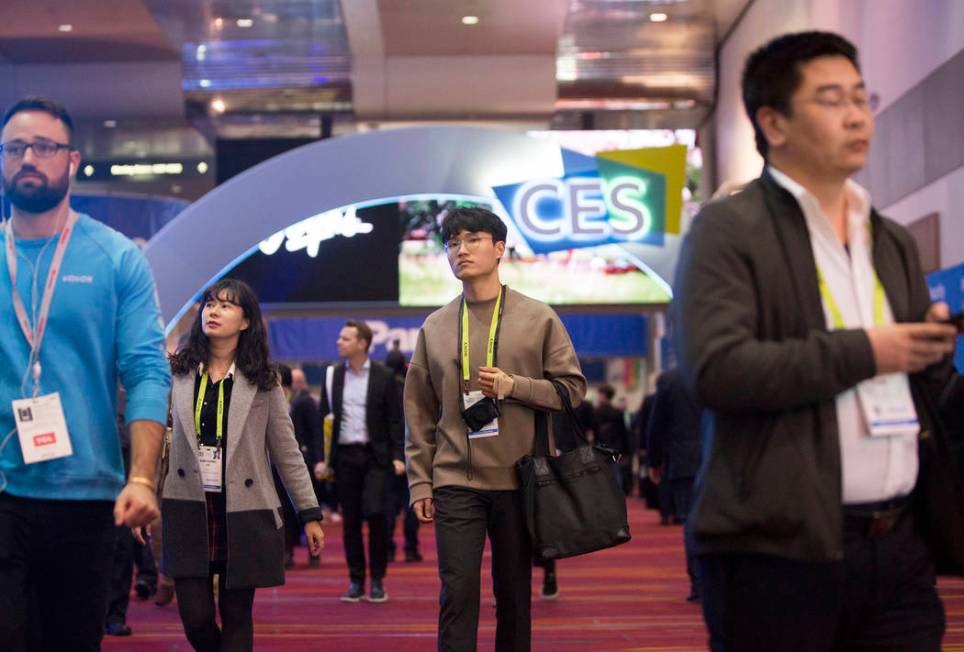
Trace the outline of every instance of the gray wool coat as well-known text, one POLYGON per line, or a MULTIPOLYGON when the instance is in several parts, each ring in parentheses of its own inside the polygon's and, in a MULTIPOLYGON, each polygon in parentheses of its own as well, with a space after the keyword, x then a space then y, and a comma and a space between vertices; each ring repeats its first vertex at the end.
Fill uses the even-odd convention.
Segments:
MULTIPOLYGON (((284 584, 282 510, 270 467, 274 464, 303 522, 322 518, 304 460, 296 441, 286 399, 280 385, 269 391, 260 391, 238 371, 234 380, 228 414, 225 459, 226 523, 228 552, 226 578, 226 588, 244 588, 274 586, 284 584)), ((168 474, 165 479, 161 509, 163 534, 162 565, 164 573, 173 578, 206 577, 209 571, 206 503, 197 460, 197 439, 194 426, 194 392, 195 374, 174 377, 172 391, 173 430, 168 474)))

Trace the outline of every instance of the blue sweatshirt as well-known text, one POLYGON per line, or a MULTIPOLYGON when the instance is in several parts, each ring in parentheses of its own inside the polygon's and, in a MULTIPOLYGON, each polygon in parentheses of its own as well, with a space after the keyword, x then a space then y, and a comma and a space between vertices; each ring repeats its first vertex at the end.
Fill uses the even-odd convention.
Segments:
MULTIPOLYGON (((72 500, 114 500, 125 482, 116 417, 116 397, 119 380, 127 390, 125 422, 144 419, 167 424, 170 373, 164 350, 162 322, 150 268, 138 247, 125 236, 82 214, 68 244, 57 284, 40 353, 41 370, 40 395, 59 391, 74 454, 69 457, 24 465, 10 401, 24 397, 21 389, 30 349, 15 316, 5 255, 5 229, 0 232, 0 437, 11 434, 0 452, 0 486, 12 495, 30 498, 72 500)), ((36 302, 39 306, 58 235, 37 259, 48 240, 16 240, 18 255, 17 287, 31 319, 31 288, 35 266, 38 277, 36 302)), ((26 384, 29 396, 33 379, 26 384)))

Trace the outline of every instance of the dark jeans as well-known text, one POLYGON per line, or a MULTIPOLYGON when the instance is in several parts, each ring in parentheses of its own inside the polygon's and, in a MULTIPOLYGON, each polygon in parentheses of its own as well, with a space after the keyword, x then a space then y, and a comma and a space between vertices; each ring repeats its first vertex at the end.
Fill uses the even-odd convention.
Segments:
POLYGON ((142 545, 135 540, 129 528, 122 526, 117 528, 117 532, 112 569, 107 614, 104 623, 125 623, 127 610, 129 605, 130 591, 133 574, 133 567, 137 567, 137 582, 146 586, 151 594, 157 589, 157 570, 150 545, 142 545))
POLYGON ((413 509, 409 505, 410 496, 407 475, 392 476, 387 494, 388 500, 387 515, 386 513, 390 552, 394 553, 395 549, 394 536, 396 522, 399 512, 404 512, 403 528, 406 554, 410 555, 418 553, 418 533, 419 523, 413 509))
POLYGON ((438 650, 449 652, 470 652, 477 649, 477 634, 480 605, 480 570, 486 534, 491 542, 493 589, 496 600, 496 637, 495 648, 497 652, 520 652, 529 650, 531 645, 531 589, 532 547, 527 530, 520 491, 481 491, 447 485, 434 491, 435 527, 441 587, 438 640, 438 650))
POLYGON ((115 538, 112 503, 108 501, 69 501, 28 499, 0 493, 0 643, 6 650, 99 651, 103 632, 115 538))
POLYGON ((381 580, 386 574, 388 551, 388 534, 385 513, 387 487, 392 471, 379 466, 368 446, 350 446, 340 445, 338 451, 337 467, 335 475, 339 500, 342 506, 343 524, 343 539, 350 578, 353 582, 363 583, 366 576, 366 564, 362 529, 363 521, 367 521, 369 530, 368 548, 369 552, 368 568, 371 579, 381 580))
POLYGON ((808 563, 760 555, 717 555, 701 557, 703 608, 713 652, 776 650, 791 652, 863 652, 868 651, 939 652, 944 628, 944 611, 935 587, 935 575, 931 555, 915 529, 913 515, 908 510, 892 532, 875 539, 860 530, 844 528, 844 562, 808 563))
MULTIPOLYGON (((220 573, 217 610, 220 614, 221 628, 217 626, 212 577, 175 579, 175 590, 179 612, 186 637, 193 648, 199 652, 250 652, 253 648, 253 628, 252 611, 255 589, 225 589, 224 573, 220 573)), ((217 564, 212 564, 212 572, 218 572, 217 564)))

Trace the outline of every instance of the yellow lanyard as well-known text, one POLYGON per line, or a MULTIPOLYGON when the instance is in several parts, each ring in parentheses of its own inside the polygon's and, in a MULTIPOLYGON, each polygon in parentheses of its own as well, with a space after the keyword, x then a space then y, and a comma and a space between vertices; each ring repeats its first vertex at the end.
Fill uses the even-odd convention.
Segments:
MULTIPOLYGON (((467 390, 470 379, 469 344, 469 318, 466 303, 463 296, 462 310, 461 349, 463 379, 467 390)), ((500 291, 493 310, 486 351, 486 367, 492 367, 494 363, 495 350, 499 321, 501 316, 500 311, 504 290, 504 286, 500 291)))
MULTIPOLYGON (((840 330, 846 327, 841 311, 832 294, 818 266, 817 273, 818 285, 821 296, 831 314, 834 328, 840 330)), ((874 323, 878 326, 884 325, 884 310, 885 292, 883 287, 875 270, 874 271, 874 323)))
MULTIPOLYGON (((217 420, 216 423, 216 446, 220 449, 223 436, 224 393, 224 380, 223 378, 218 387, 217 420)), ((201 439, 201 427, 200 420, 208 379, 208 372, 204 372, 201 379, 195 410, 195 425, 199 443, 201 439)))

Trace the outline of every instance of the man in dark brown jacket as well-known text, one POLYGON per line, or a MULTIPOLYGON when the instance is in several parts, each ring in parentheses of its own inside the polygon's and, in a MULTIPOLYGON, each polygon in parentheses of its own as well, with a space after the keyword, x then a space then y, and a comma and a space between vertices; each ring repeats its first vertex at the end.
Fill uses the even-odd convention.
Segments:
POLYGON ((567 332, 552 308, 501 285, 498 264, 505 251, 506 227, 496 215, 479 207, 454 210, 442 224, 442 237, 454 275, 463 283, 463 294, 428 317, 422 327, 405 383, 405 415, 408 425, 406 456, 412 505, 421 522, 435 521, 442 586, 439 622, 438 650, 475 651, 479 612, 480 568, 486 533, 492 545, 492 571, 497 604, 496 650, 529 650, 531 633, 530 603, 532 554, 515 467, 516 460, 533 451, 535 410, 559 410, 562 406, 551 380, 562 383, 574 404, 579 404, 587 386, 567 332))

